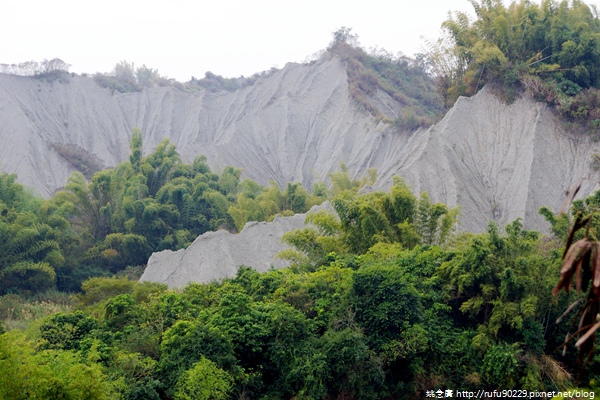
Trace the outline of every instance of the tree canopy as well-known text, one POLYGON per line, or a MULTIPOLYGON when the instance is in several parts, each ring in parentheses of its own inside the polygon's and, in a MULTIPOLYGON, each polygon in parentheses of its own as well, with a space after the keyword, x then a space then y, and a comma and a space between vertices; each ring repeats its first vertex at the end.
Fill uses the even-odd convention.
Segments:
MULTIPOLYGON (((518 219, 502 230, 492 224, 484 234, 464 234, 441 246, 435 244, 407 245, 382 236, 369 249, 351 247, 342 236, 337 244, 346 251, 310 261, 312 267, 300 269, 289 268, 260 273, 242 265, 235 278, 208 284, 192 284, 179 291, 168 290, 165 285, 132 282, 124 278, 93 278, 85 282, 73 310, 54 313, 36 324, 31 338, 15 330, 0 336, 0 363, 11 372, 0 377, 0 393, 48 393, 87 390, 100 396, 131 399, 192 398, 340 398, 357 399, 421 397, 434 388, 450 387, 462 390, 495 390, 559 391, 577 386, 581 389, 597 387, 599 357, 592 358, 581 376, 574 346, 567 346, 564 356, 558 349, 570 327, 564 323, 554 324, 569 304, 583 296, 573 292, 553 297, 563 245, 524 228, 518 219), (44 379, 54 371, 62 371, 51 380, 44 379), (85 374, 91 376, 82 385, 77 384, 85 374)), ((16 304, 13 297, 1 296, 0 304, 16 304)), ((402 199, 401 183, 394 197, 402 199)), ((353 229, 363 232, 358 223, 353 229)))

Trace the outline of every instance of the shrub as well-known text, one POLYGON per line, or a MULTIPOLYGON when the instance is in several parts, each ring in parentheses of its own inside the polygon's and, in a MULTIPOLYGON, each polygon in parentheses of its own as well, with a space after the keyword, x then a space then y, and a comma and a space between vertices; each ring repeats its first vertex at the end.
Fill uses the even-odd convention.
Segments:
POLYGON ((136 283, 125 278, 117 278, 95 277, 83 282, 81 286, 83 293, 78 295, 77 298, 82 305, 86 306, 94 304, 106 299, 114 297, 120 294, 131 294, 136 283))

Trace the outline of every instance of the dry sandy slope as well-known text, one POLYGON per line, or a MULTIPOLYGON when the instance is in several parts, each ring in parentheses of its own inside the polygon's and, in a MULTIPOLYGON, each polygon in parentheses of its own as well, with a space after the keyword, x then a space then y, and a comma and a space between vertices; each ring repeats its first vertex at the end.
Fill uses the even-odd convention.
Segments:
MULTIPOLYGON (((547 230, 548 226, 537 213, 544 204, 558 211, 571 187, 581 182, 580 198, 598 189, 598 174, 590 166, 592 155, 600 151, 600 146, 588 138, 568 133, 544 105, 523 98, 508 106, 486 90, 469 99, 461 98, 438 125, 415 132, 402 132, 373 118, 354 103, 349 94, 344 64, 337 58, 324 58, 312 64, 292 64, 251 86, 235 92, 185 94, 172 88, 156 88, 139 93, 119 94, 100 88, 89 78, 73 77, 67 82, 46 82, 39 79, 0 75, 0 169, 17 173, 20 181, 46 197, 65 184, 73 168, 51 144, 74 144, 97 156, 108 168, 128 158, 130 133, 136 127, 142 128, 145 152, 150 152, 163 137, 170 137, 187 163, 199 154, 205 154, 211 167, 218 169, 228 164, 242 168, 245 176, 264 184, 275 179, 280 185, 297 180, 307 187, 317 178, 323 179, 345 161, 351 174, 358 178, 368 167, 377 167, 380 175, 375 189, 388 189, 395 175, 403 177, 416 193, 427 190, 433 200, 461 207, 461 230, 482 232, 491 219, 503 224, 522 217, 527 228, 547 230)), ((284 248, 279 239, 284 232, 303 226, 303 216, 276 219, 272 224, 252 223, 237 236, 222 231, 201 235, 186 251, 154 253, 142 279, 167 283, 179 288, 190 281, 206 282, 234 275, 239 265, 250 265, 260 270, 283 265, 272 257, 284 248)), ((391 119, 403 108, 382 92, 376 99, 391 119)))
MULTIPOLYGON (((440 123, 426 131, 378 135, 381 143, 371 155, 381 170, 379 188, 388 186, 394 175, 402 176, 416 191, 427 190, 435 200, 461 206, 461 229, 471 231, 482 231, 491 219, 503 224, 522 217, 529 228, 547 230, 548 226, 538 213, 539 207, 546 205, 558 210, 564 201, 566 193, 574 184, 582 183, 579 198, 598 189, 598 173, 589 168, 592 155, 600 150, 597 144, 587 138, 566 133, 544 106, 526 99, 521 99, 508 106, 485 90, 472 99, 462 98, 440 123)), ((234 276, 239 265, 248 265, 263 271, 270 265, 283 266, 273 258, 281 249, 280 238, 285 229, 292 230, 302 226, 300 218, 291 225, 282 225, 283 218, 272 224, 263 223, 248 226, 237 236, 225 232, 209 233, 199 237, 186 251, 154 253, 142 279, 166 283, 179 288, 189 281, 206 282, 234 276)))

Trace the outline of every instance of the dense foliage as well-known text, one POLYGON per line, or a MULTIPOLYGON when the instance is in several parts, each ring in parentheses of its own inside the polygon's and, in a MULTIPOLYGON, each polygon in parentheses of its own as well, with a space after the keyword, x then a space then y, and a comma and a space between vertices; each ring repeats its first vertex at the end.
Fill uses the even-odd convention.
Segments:
POLYGON ((436 78, 439 93, 444 99, 446 107, 450 107, 460 95, 473 95, 487 83, 493 83, 504 95, 508 101, 513 101, 520 91, 527 90, 538 100, 546 102, 556 108, 563 117, 595 132, 600 125, 600 68, 600 22, 596 9, 579 0, 568 1, 544 0, 538 4, 528 0, 513 1, 507 6, 500 0, 470 0, 476 15, 474 19, 464 12, 454 12, 442 26, 446 35, 437 41, 429 43, 428 61, 430 70, 436 78))
POLYGON ((76 236, 70 229, 70 224, 61 211, 26 192, 22 186, 16 183, 16 175, 2 174, 0 178, 0 241, 2 248, 0 255, 0 294, 12 291, 28 290, 33 291, 43 291, 54 287, 56 280, 56 270, 62 267, 65 262, 64 251, 71 249, 76 236))
POLYGON ((0 64, 0 73, 17 75, 22 76, 30 76, 43 77, 49 75, 59 75, 63 73, 67 74, 71 65, 58 58, 54 58, 50 60, 46 59, 40 62, 35 61, 33 60, 16 64, 0 64))
MULTIPOLYGON (((555 324, 568 305, 584 295, 573 293, 552 297, 561 263, 562 242, 524 229, 519 219, 502 231, 492 223, 484 234, 455 234, 457 210, 431 201, 425 192, 418 199, 399 178, 388 193, 357 194, 362 182, 350 179, 344 169, 331 175, 333 202, 337 215, 323 211, 309 215, 313 227, 290 232, 284 238, 294 249, 281 254, 292 262, 290 268, 261 273, 241 265, 236 278, 209 284, 193 284, 176 291, 156 283, 137 283, 124 277, 95 276, 84 281, 80 293, 70 299, 52 290, 55 270, 65 281, 80 268, 115 272, 142 259, 151 249, 184 246, 190 235, 223 225, 235 230, 244 220, 282 209, 303 211, 312 200, 299 185, 264 188, 250 181, 239 182, 239 171, 228 167, 219 175, 212 173, 200 158, 190 165, 182 164, 171 144, 166 141, 145 158, 141 153, 141 137, 137 131, 132 137, 130 161, 95 174, 89 184, 75 173, 65 191, 45 202, 26 194, 11 175, 2 175, 0 190, 3 239, 11 251, 3 252, 0 267, 4 295, 0 296, 0 316, 8 333, 0 335, 0 370, 11 371, 0 376, 0 398, 83 398, 112 398, 135 399, 330 399, 422 398, 426 391, 451 388, 459 390, 498 389, 554 390, 597 386, 600 355, 592 356, 580 375, 576 347, 567 344, 564 355, 557 351, 570 328, 568 324, 555 324), (192 213, 182 219, 188 206, 192 213)), ((569 216, 544 211, 558 238, 566 236, 569 216)), ((585 201, 574 202, 573 213, 593 213, 600 194, 585 201)), ((597 230, 595 219, 588 233, 595 238, 597 230)))
POLYGON ((136 68, 134 64, 124 60, 116 64, 112 72, 106 73, 95 73, 93 76, 94 81, 101 87, 110 89, 121 93, 134 92, 139 92, 146 88, 161 87, 172 87, 185 92, 193 92, 203 89, 210 92, 225 91, 234 91, 245 87, 250 86, 260 78, 266 77, 277 71, 274 68, 270 70, 255 74, 250 77, 226 78, 208 71, 205 74, 204 78, 198 79, 192 76, 190 81, 183 83, 159 74, 157 69, 150 68, 145 65, 136 68))
MULTIPOLYGON (((332 253, 305 269, 282 269, 260 274, 249 268, 241 266, 236 277, 221 283, 193 284, 180 291, 169 291, 163 284, 135 283, 124 278, 94 278, 86 282, 73 311, 54 313, 36 325, 29 337, 15 331, 0 336, 0 366, 12 372, 0 377, 0 392, 11 398, 31 398, 36 393, 51 393, 77 399, 77 390, 86 390, 101 398, 154 399, 222 398, 263 399, 329 399, 422 398, 426 390, 452 388, 464 390, 493 389, 559 390, 570 386, 574 379, 569 372, 578 370, 571 346, 564 358, 556 351, 568 327, 553 323, 576 295, 551 298, 560 262, 559 246, 524 228, 517 220, 502 233, 492 224, 486 234, 461 236, 450 246, 416 246, 409 248, 383 240, 366 250, 332 253)), ((595 386, 600 360, 597 355, 580 380, 580 387, 595 386)))
POLYGON ((134 64, 123 60, 115 65, 114 69, 109 73, 95 73, 92 78, 99 86, 113 90, 121 93, 142 91, 144 88, 159 87, 176 87, 182 89, 183 85, 173 79, 169 79, 159 74, 157 69, 150 68, 145 65, 136 68, 134 64))

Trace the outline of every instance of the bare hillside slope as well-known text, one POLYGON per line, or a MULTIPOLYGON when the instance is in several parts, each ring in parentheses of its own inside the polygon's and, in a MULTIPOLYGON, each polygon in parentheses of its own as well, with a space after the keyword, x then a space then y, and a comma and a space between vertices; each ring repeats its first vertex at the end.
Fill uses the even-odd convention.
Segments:
MULTIPOLYGON (((53 144, 74 144, 95 155, 108 167, 126 159, 129 152, 128 144, 133 128, 142 129, 145 149, 148 153, 165 137, 169 137, 177 147, 185 162, 191 162, 196 155, 204 154, 212 167, 218 168, 227 165, 243 168, 244 176, 265 184, 274 178, 280 185, 297 180, 309 187, 315 177, 324 178, 326 174, 338 168, 342 160, 353 166, 352 171, 362 171, 372 164, 370 152, 381 133, 391 129, 359 109, 349 96, 345 68, 339 58, 329 58, 310 64, 292 64, 249 87, 233 92, 187 94, 172 88, 156 88, 137 93, 119 94, 97 87, 91 79, 73 76, 66 84, 56 81, 49 83, 34 78, 0 75, 0 119, 3 123, 0 133, 1 142, 0 164, 5 171, 18 173, 20 181, 47 197, 63 185, 74 167, 54 149, 53 144)), ((398 106, 385 93, 378 93, 379 101, 390 104, 385 112, 392 113, 398 106)))
MULTIPOLYGON (((524 218, 527 228, 546 230, 547 226, 536 212, 544 204, 556 210, 562 205, 567 191, 575 184, 582 181, 581 197, 590 193, 596 188, 597 174, 590 167, 591 156, 600 150, 598 145, 585 138, 568 133, 543 105, 524 98, 508 106, 485 90, 470 99, 461 98, 440 123, 427 130, 407 132, 380 121, 358 106, 350 96, 344 63, 338 57, 326 57, 311 64, 291 64, 250 86, 234 92, 211 92, 184 93, 173 88, 146 89, 142 92, 122 94, 98 87, 91 79, 77 76, 49 82, 42 79, 0 75, 0 169, 18 174, 20 181, 46 197, 65 184, 69 175, 85 160, 95 165, 113 166, 128 157, 131 132, 136 127, 142 129, 145 152, 150 152, 163 137, 169 137, 187 163, 200 154, 207 156, 209 165, 217 170, 228 164, 242 169, 244 176, 265 184, 274 179, 281 185, 296 180, 309 188, 314 179, 324 179, 344 161, 352 175, 361 176, 368 167, 377 167, 380 178, 375 188, 388 188, 394 175, 402 176, 416 193, 427 190, 433 200, 461 206, 462 230, 482 231, 491 219, 503 224, 519 217, 524 218)), ((403 106, 380 90, 371 98, 382 113, 393 120, 403 106)))

